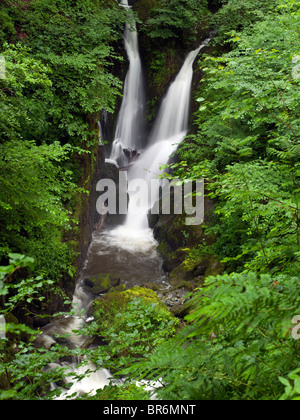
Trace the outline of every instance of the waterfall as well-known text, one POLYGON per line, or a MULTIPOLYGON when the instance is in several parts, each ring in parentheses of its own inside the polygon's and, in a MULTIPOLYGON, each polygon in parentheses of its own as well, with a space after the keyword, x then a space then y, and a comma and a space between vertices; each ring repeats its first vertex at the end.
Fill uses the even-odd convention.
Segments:
POLYGON ((187 131, 188 127, 191 88, 193 75, 193 64, 201 49, 207 45, 210 39, 206 39, 200 47, 189 53, 180 71, 175 80, 170 87, 166 96, 162 103, 159 113, 150 136, 150 145, 176 136, 180 133, 187 131))
MULTIPOLYGON (((170 87, 166 96, 163 101, 160 109, 150 137, 150 144, 139 159, 135 163, 129 171, 128 177, 129 181, 135 179, 144 179, 150 192, 151 180, 156 179, 163 173, 162 166, 168 163, 169 158, 186 136, 188 128, 189 111, 192 81, 193 75, 193 64, 201 49, 207 45, 210 39, 206 39, 199 47, 188 54, 180 71, 175 80, 170 87)), ((130 199, 126 223, 126 227, 137 229, 146 229, 148 226, 148 220, 147 215, 154 203, 158 198, 158 194, 154 195, 149 195, 147 205, 140 208, 138 214, 136 211, 136 203, 134 199, 135 192, 129 192, 130 199)))
MULTIPOLYGON (((170 156, 186 136, 188 128, 189 109, 193 72, 193 64, 199 52, 210 41, 207 40, 197 49, 188 54, 178 75, 170 87, 163 101, 149 139, 149 144, 143 152, 144 141, 145 99, 141 61, 138 48, 138 39, 135 24, 127 24, 124 33, 125 46, 129 61, 129 67, 124 86, 124 95, 118 118, 114 143, 109 161, 121 167, 133 162, 128 171, 128 180, 142 179, 149 188, 152 179, 157 179, 162 171, 160 167, 168 162, 170 156)), ((81 277, 77 283, 73 299, 73 309, 77 311, 73 316, 57 320, 44 329, 44 333, 41 339, 48 343, 48 348, 56 342, 56 335, 68 334, 70 342, 75 346, 82 346, 86 337, 78 337, 73 331, 81 328, 83 324, 89 321, 88 313, 92 300, 83 287, 84 279, 103 273, 119 275, 126 288, 148 284, 167 285, 162 266, 162 261, 157 251, 157 243, 148 224, 147 213, 158 197, 150 195, 146 204, 137 215, 134 207, 135 201, 135 191, 129 191, 129 208, 125 224, 116 228, 105 228, 101 231, 94 232, 93 238, 81 277), (85 315, 81 315, 83 310, 87 311, 85 315)), ((78 368, 76 364, 68 364, 71 373, 85 375, 84 379, 75 383, 60 396, 61 400, 70 397, 74 394, 93 392, 110 383, 111 375, 107 370, 99 368, 90 363, 83 367, 78 368)), ((129 9, 128 0, 122 0, 120 4, 129 9)), ((99 139, 103 137, 102 127, 99 123, 99 139)), ((52 389, 56 389, 57 385, 51 384, 52 389)))
MULTIPOLYGON (((125 47, 129 61, 129 69, 125 81, 123 98, 118 118, 114 141, 110 158, 118 163, 119 166, 125 166, 133 160, 137 156, 137 152, 142 149, 145 135, 145 93, 142 66, 139 52, 137 31, 135 21, 126 24, 124 35, 125 47)), ((126 8, 131 9, 128 5, 128 0, 122 0, 121 5, 126 8)))

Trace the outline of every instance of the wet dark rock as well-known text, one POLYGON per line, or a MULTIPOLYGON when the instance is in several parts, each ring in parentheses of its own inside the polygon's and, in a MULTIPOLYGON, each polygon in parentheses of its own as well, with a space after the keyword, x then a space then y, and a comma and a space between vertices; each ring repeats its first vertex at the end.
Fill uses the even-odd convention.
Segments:
POLYGON ((128 149, 123 149, 123 151, 129 162, 130 163, 134 162, 135 161, 139 158, 140 154, 138 151, 133 149, 127 148, 128 149))
POLYGON ((120 276, 115 275, 106 273, 100 273, 100 274, 84 280, 84 286, 86 290, 96 296, 98 296, 101 294, 109 292, 112 288, 119 286, 121 281, 120 276))

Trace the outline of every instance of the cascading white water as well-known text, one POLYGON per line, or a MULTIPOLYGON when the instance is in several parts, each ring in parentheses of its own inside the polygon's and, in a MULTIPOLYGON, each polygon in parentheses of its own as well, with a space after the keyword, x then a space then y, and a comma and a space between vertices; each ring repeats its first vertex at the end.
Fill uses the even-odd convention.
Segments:
MULTIPOLYGON (((207 45, 210 39, 206 39, 200 47, 189 53, 180 71, 175 80, 170 87, 166 96, 162 103, 159 113, 150 137, 150 145, 139 159, 129 171, 128 180, 141 179, 146 180, 148 191, 151 192, 150 184, 152 179, 157 179, 164 171, 160 168, 167 163, 171 155, 187 135, 190 101, 193 72, 193 64, 201 49, 207 45)), ((129 192, 130 199, 129 203, 128 214, 125 226, 132 229, 148 229, 148 220, 147 215, 154 203, 158 199, 158 195, 149 194, 148 200, 148 204, 137 211, 136 201, 134 199, 135 192, 129 192)))
POLYGON ((130 170, 128 176, 128 180, 142 179, 147 187, 148 196, 147 200, 143 201, 143 205, 138 207, 134 196, 137 193, 129 191, 129 197, 130 197, 127 216, 125 226, 127 229, 140 230, 144 230, 148 228, 148 213, 158 198, 158 194, 154 194, 151 190, 151 180, 157 179, 163 172, 162 166, 167 163, 172 153, 177 149, 178 145, 186 136, 186 132, 180 132, 174 136, 158 142, 150 146, 133 166, 130 170))
MULTIPOLYGON (((110 384, 110 380, 113 379, 109 371, 105 369, 97 369, 95 365, 91 363, 87 362, 87 366, 81 366, 77 367, 76 364, 69 366, 69 368, 65 374, 67 378, 68 376, 71 382, 75 381, 72 386, 68 391, 66 390, 61 393, 57 400, 64 400, 71 397, 75 395, 80 395, 87 394, 94 395, 98 389, 102 389, 110 384), (82 380, 78 381, 72 378, 83 375, 85 376, 82 380)), ((54 390, 55 388, 55 384, 50 387, 54 390)))
MULTIPOLYGON (((130 153, 142 149, 144 139, 145 105, 145 93, 143 77, 142 66, 139 52, 137 31, 135 22, 126 24, 124 36, 125 43, 125 47, 129 61, 129 69, 125 80, 123 100, 121 106, 118 118, 116 131, 110 158, 118 163, 119 166, 125 166, 130 162, 124 153, 124 149, 130 153)), ((130 8, 128 5, 128 0, 122 0, 121 5, 126 8, 130 8)))
POLYGON ((191 89, 193 74, 193 64, 201 49, 207 45, 210 39, 206 39, 200 47, 189 53, 180 71, 175 80, 170 87, 166 96, 162 103, 159 113, 150 136, 150 145, 164 140, 170 139, 182 132, 187 131, 188 125, 190 102, 191 89))

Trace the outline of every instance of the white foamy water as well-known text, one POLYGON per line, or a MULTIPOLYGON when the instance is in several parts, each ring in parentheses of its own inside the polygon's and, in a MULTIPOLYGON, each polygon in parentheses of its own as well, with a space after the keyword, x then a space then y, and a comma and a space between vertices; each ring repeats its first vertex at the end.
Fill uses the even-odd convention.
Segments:
POLYGON ((200 47, 190 52, 187 57, 180 71, 175 80, 170 87, 166 96, 162 103, 159 113, 150 136, 150 144, 162 141, 178 135, 181 132, 187 131, 188 126, 190 103, 191 89, 193 74, 193 64, 201 49, 207 45, 210 40, 209 38, 202 43, 200 47))
MULTIPOLYGON (((112 378, 111 374, 108 370, 104 369, 97 369, 95 365, 91 363, 87 362, 87 366, 76 366, 76 364, 70 365, 66 372, 66 378, 65 380, 66 384, 73 384, 70 389, 62 392, 60 396, 55 399, 57 400, 65 400, 69 398, 72 398, 86 394, 95 395, 97 390, 109 385, 112 378), (83 379, 79 380, 77 378, 82 376, 80 375, 84 375, 83 379)), ((58 388, 54 385, 52 385, 52 390, 58 388)))
MULTIPOLYGON (((129 163, 127 158, 124 153, 124 149, 137 150, 141 150, 144 139, 145 115, 145 93, 142 66, 139 52, 138 41, 138 37, 135 22, 132 27, 127 23, 124 35, 125 47, 129 61, 129 69, 125 80, 123 98, 120 111, 119 112, 115 137, 110 158, 116 161, 119 166, 125 166, 129 163)), ((128 0, 123 0, 121 4, 128 9, 128 0)))
POLYGON ((125 225, 130 228, 140 229, 144 229, 148 227, 148 221, 147 214, 158 198, 158 194, 151 196, 151 180, 158 178, 164 171, 161 167, 167 164, 172 153, 176 151, 179 145, 184 139, 187 134, 192 81, 193 75, 193 65, 196 58, 200 51, 209 41, 209 39, 204 41, 200 47, 189 53, 177 77, 170 87, 166 96, 162 103, 160 110, 150 137, 150 146, 145 150, 141 156, 128 171, 128 180, 143 179, 147 185, 147 190, 149 193, 148 204, 140 208, 138 214, 136 210, 137 204, 135 197, 135 192, 129 192, 130 201, 129 202, 128 214, 125 225))
POLYGON ((128 175, 128 180, 141 179, 145 180, 146 186, 145 190, 148 194, 148 198, 142 206, 138 207, 138 203, 135 199, 135 192, 129 192, 130 199, 128 209, 128 213, 125 224, 128 229, 143 230, 147 229, 148 225, 148 219, 147 214, 159 197, 159 191, 151 189, 151 181, 159 178, 164 172, 163 166, 168 162, 169 158, 186 136, 186 132, 180 132, 171 137, 153 144, 147 149, 136 163, 130 169, 128 175))
POLYGON ((154 238, 152 230, 148 228, 135 230, 122 225, 114 229, 107 229, 100 232, 95 232, 93 238, 86 261, 86 265, 82 274, 83 278, 88 278, 93 277, 100 273, 104 273, 113 274, 121 279, 121 283, 129 287, 141 286, 154 283, 161 284, 164 275, 161 258, 157 251, 158 244, 154 238))

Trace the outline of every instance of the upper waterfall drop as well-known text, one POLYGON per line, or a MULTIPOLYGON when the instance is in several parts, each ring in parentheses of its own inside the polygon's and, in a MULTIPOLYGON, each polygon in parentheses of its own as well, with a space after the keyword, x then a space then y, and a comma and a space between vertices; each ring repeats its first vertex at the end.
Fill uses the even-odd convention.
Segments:
POLYGON ((180 133, 188 130, 188 126, 190 101, 193 73, 193 64, 201 49, 205 47, 210 41, 210 39, 206 39, 201 45, 200 47, 190 52, 187 57, 180 71, 175 80, 170 87, 166 96, 162 103, 159 113, 151 133, 150 136, 150 145, 175 136, 180 133))
MULTIPOLYGON (((145 136, 145 110, 146 106, 144 82, 142 66, 139 50, 136 24, 132 19, 132 22, 126 24, 125 28, 124 37, 125 47, 129 62, 129 69, 125 81, 123 98, 118 117, 116 131, 110 158, 118 163, 119 167, 126 166, 132 160, 138 156, 138 152, 142 149, 145 136)), ((131 9, 128 5, 128 0, 122 0, 120 5, 126 8, 131 9)))

